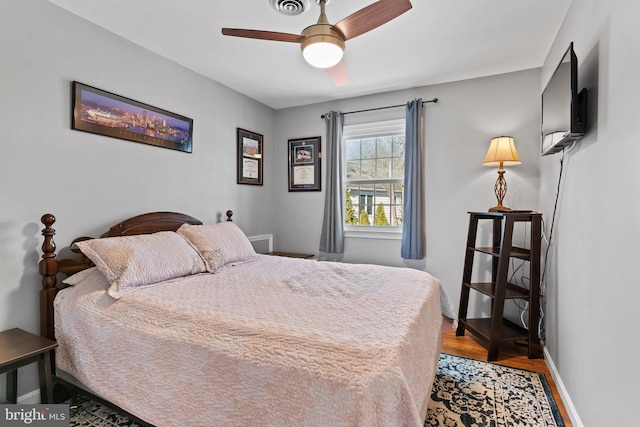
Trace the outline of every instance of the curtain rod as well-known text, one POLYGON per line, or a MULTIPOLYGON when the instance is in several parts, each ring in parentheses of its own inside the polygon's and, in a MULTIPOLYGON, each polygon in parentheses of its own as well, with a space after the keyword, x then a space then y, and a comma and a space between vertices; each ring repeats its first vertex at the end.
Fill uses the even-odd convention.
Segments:
MULTIPOLYGON (((403 107, 407 105, 405 104, 398 104, 400 105, 396 105, 381 107, 354 111, 342 113, 345 115, 358 113, 367 112, 386 109, 393 108, 403 107)), ((438 98, 432 98, 434 99, 424 101, 422 102, 423 106, 426 103, 438 103, 438 98)), ((326 115, 324 113, 322 116, 321 114, 321 119, 325 119, 326 115)))

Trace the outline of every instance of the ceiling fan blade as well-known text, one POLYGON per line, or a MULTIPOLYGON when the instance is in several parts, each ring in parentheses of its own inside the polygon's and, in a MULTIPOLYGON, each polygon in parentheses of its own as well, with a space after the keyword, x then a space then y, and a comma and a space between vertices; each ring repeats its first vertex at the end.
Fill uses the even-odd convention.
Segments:
POLYGON ((332 67, 326 69, 326 71, 333 83, 336 87, 340 87, 345 85, 349 83, 349 76, 347 68, 343 59, 339 63, 332 67))
POLYGON ((380 0, 350 15, 333 26, 344 35, 346 40, 359 36, 388 22, 406 12, 412 8, 410 0, 380 0))
POLYGON ((238 37, 277 41, 299 43, 303 40, 303 36, 295 34, 277 32, 257 30, 242 29, 226 28, 222 28, 222 34, 224 35, 238 37))

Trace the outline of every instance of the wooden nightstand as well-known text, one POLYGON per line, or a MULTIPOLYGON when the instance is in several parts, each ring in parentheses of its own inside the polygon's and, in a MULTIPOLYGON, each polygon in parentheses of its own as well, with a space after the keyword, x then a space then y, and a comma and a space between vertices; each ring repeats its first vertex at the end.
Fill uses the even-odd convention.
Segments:
POLYGON ((17 403, 17 376, 18 368, 38 361, 39 371, 41 399, 42 403, 53 403, 52 355, 57 346, 56 342, 20 329, 14 328, 0 333, 0 374, 7 373, 7 383, 6 390, 7 400, 11 403, 17 403))
POLYGON ((285 257, 296 258, 310 259, 314 258, 314 254, 310 254, 294 253, 289 252, 273 251, 275 252, 269 252, 268 255, 285 257))

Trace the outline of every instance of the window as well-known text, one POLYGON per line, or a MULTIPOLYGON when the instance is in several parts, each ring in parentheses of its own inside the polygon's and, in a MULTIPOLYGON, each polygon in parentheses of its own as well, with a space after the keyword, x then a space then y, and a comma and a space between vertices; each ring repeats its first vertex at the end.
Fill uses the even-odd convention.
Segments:
POLYGON ((345 198, 345 227, 354 226, 353 229, 380 227, 402 227, 403 211, 405 140, 405 119, 356 125, 345 125, 343 135, 343 147, 344 159, 343 170, 345 198))

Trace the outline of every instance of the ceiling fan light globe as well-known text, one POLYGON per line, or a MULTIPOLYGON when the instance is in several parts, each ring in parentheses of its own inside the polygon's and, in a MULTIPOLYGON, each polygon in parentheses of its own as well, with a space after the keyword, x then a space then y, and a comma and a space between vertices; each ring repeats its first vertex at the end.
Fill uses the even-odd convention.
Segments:
POLYGON ((306 61, 311 65, 318 68, 330 68, 339 63, 343 56, 343 48, 334 43, 325 41, 320 41, 306 45, 303 49, 303 55, 306 61))

